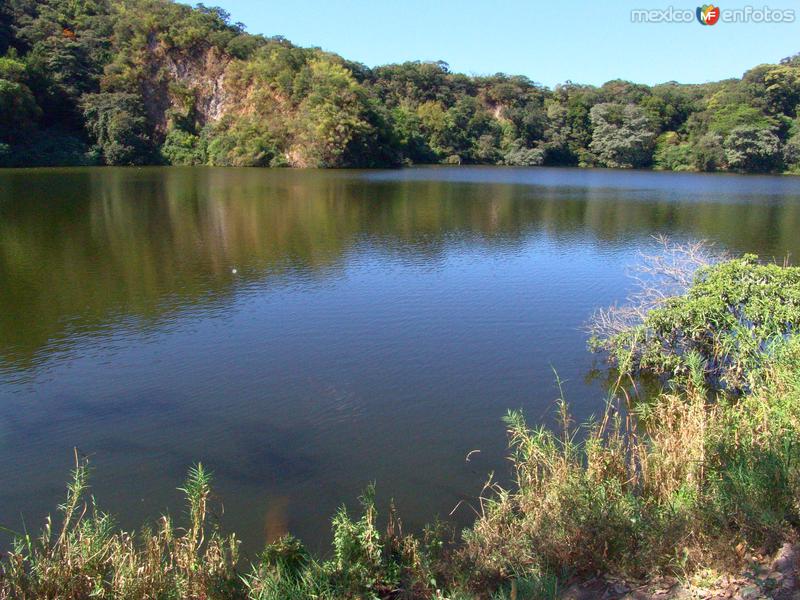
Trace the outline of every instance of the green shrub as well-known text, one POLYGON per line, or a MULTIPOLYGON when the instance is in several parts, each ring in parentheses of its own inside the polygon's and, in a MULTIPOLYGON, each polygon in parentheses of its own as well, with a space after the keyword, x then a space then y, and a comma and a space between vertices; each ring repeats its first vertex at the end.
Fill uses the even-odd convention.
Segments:
POLYGON ((740 258, 701 268, 697 273, 693 284, 686 294, 667 298, 661 305, 647 313, 641 322, 623 330, 606 339, 594 339, 594 346, 610 351, 610 356, 621 369, 635 373, 645 371, 668 376, 689 373, 692 356, 702 361, 705 378, 712 388, 740 392, 753 386, 761 375, 761 368, 773 352, 773 347, 800 328, 800 268, 758 263, 757 256, 747 255, 740 258))
POLYGON ((207 143, 207 159, 209 164, 216 166, 255 167, 263 167, 270 166, 271 162, 279 156, 278 143, 270 132, 268 123, 257 119, 243 118, 235 121, 227 119, 208 129, 203 133, 207 143))
POLYGON ((660 169, 676 171, 681 171, 694 170, 694 154, 692 146, 688 143, 682 142, 675 132, 667 132, 658 138, 654 155, 653 160, 655 168, 660 169))
POLYGON ((512 146, 506 153, 503 159, 504 164, 512 166, 539 166, 543 164, 545 152, 540 148, 528 148, 516 146, 512 146))
POLYGON ((161 148, 161 153, 167 163, 174 165, 200 165, 206 162, 205 150, 201 138, 198 136, 177 128, 170 129, 161 148))

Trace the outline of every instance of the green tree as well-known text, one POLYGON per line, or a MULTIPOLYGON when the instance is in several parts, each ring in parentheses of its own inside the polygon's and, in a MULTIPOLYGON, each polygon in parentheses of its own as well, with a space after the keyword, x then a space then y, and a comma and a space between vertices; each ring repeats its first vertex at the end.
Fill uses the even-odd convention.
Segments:
POLYGON ((152 148, 141 98, 135 94, 116 93, 84 94, 82 105, 88 132, 96 144, 104 162, 110 165, 132 165, 145 164, 152 160, 152 148))
POLYGON ((534 148, 524 147, 519 139, 507 149, 503 157, 503 164, 514 166, 539 166, 544 163, 545 153, 544 149, 538 147, 534 148))
POLYGON ((40 111, 30 90, 23 84, 0 78, 0 142, 14 143, 18 141, 30 130, 40 111))
POLYGON ((790 117, 797 117, 797 109, 800 102, 800 66, 780 65, 769 70, 765 76, 765 100, 770 111, 776 114, 782 113, 790 117))
POLYGON ((590 160, 588 149, 592 137, 590 112, 593 105, 599 101, 597 88, 568 83, 556 87, 551 96, 545 103, 547 122, 544 135, 546 155, 545 159, 548 164, 588 164, 590 160))
POLYGON ((655 136, 650 123, 643 109, 633 104, 602 103, 593 106, 590 113, 593 130, 590 149, 594 154, 598 163, 603 166, 619 168, 625 168, 645 166, 651 162, 655 136))
POLYGON ((45 126, 82 130, 82 117, 79 104, 81 94, 98 92, 103 70, 111 55, 111 23, 110 6, 107 0, 43 0, 39 2, 15 0, 17 46, 27 51, 26 60, 33 75, 31 86, 43 111, 42 118, 45 126))
POLYGON ((707 133, 696 139, 692 145, 692 150, 694 165, 697 170, 704 171, 713 171, 721 169, 725 166, 725 152, 723 146, 723 140, 722 136, 716 133, 707 133))
MULTIPOLYGON (((272 164, 279 165, 281 154, 276 140, 270 131, 268 123, 256 118, 242 118, 234 120, 227 118, 210 128, 208 135, 207 150, 207 159, 209 164, 218 166, 257 167, 266 167, 272 164)), ((203 158, 201 152, 195 144, 193 152, 199 158, 203 158)))
POLYGON ((295 127, 297 142, 297 151, 303 156, 302 163, 313 166, 340 167, 346 165, 345 159, 349 146, 374 133, 372 126, 364 116, 367 111, 366 98, 364 91, 349 71, 342 66, 326 59, 315 59, 308 65, 309 93, 299 105, 299 112, 295 127))
POLYGON ((405 103, 397 106, 391 113, 394 130, 402 157, 412 162, 423 163, 436 161, 436 154, 431 148, 423 129, 423 124, 419 114, 410 104, 405 103))
POLYGON ((481 105, 477 99, 469 96, 464 96, 458 100, 456 104, 447 111, 446 120, 446 125, 443 135, 446 154, 459 157, 459 162, 494 162, 499 159, 499 145, 501 134, 501 129, 497 123, 481 105))
POLYGON ((654 166, 658 169, 672 170, 677 171, 694 170, 694 157, 691 145, 687 142, 683 141, 677 133, 672 130, 663 134, 657 139, 656 148, 653 159, 654 166))
POLYGON ((111 165, 141 163, 324 166, 336 167, 435 162, 531 165, 541 164, 712 170, 799 170, 795 129, 800 101, 800 57, 749 69, 741 78, 697 85, 670 82, 653 87, 615 79, 598 87, 565 83, 550 90, 520 75, 469 76, 452 72, 446 63, 416 61, 371 68, 316 48, 301 48, 281 37, 250 35, 223 10, 199 4, 193 7, 170 0, 7 0, 0 7, 0 115, 4 162, 13 155, 19 165, 86 161, 85 144, 95 143, 93 154, 111 165))
POLYGON ((780 140, 773 130, 756 126, 741 126, 732 130, 724 142, 725 156, 729 167, 735 170, 755 172, 767 172, 776 169, 780 164, 781 155, 780 150, 780 140))
POLYGON ((448 120, 446 111, 440 102, 430 100, 422 103, 418 108, 417 112, 423 131, 426 135, 429 141, 429 146, 436 155, 441 158, 447 155, 449 149, 447 145, 446 133, 448 126, 448 120))
POLYGON ((29 134, 41 112, 32 92, 26 84, 26 67, 24 63, 11 56, 0 57, 0 142, 13 143, 19 141, 29 134))

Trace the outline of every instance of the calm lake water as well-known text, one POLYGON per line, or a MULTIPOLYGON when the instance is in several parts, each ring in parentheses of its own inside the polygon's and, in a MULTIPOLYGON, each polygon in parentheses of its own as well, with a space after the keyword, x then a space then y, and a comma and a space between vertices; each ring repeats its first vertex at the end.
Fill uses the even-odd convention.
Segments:
MULTIPOLYGON (((130 528, 165 511, 182 515, 179 486, 190 464, 201 459, 214 473, 226 529, 238 531, 249 551, 289 530, 317 547, 329 537, 329 518, 343 501, 351 506, 367 482, 376 481, 382 510, 392 495, 406 527, 416 528, 436 515, 446 516, 460 500, 473 501, 490 470, 507 475, 502 417, 508 408, 523 408, 533 423, 552 415, 557 370, 578 420, 603 410, 603 367, 588 353, 582 326, 595 308, 624 299, 629 285, 625 270, 658 232, 684 239, 708 238, 735 252, 753 251, 769 257, 800 256, 800 178, 556 169, 458 168, 372 171, 313 171, 189 168, 15 170, 0 173, 0 526, 35 529, 61 500, 75 445, 92 460, 94 491, 102 508, 117 514, 122 525, 130 528)), ((450 519, 463 525, 472 519, 465 504, 450 519)))

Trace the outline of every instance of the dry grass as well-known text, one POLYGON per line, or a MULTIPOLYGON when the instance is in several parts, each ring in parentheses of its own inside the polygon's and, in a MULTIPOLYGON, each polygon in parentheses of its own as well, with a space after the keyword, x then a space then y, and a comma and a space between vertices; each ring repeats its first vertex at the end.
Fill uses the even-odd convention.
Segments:
POLYGON ((795 338, 779 355, 770 371, 770 382, 744 398, 710 400, 706 390, 685 382, 680 392, 663 394, 650 402, 631 407, 626 397, 609 403, 603 419, 578 428, 572 425, 561 401, 562 431, 555 433, 543 427, 529 428, 520 413, 510 413, 507 422, 517 480, 511 490, 492 485, 482 504, 482 514, 466 534, 465 555, 474 566, 478 582, 546 573, 611 573, 639 578, 664 573, 683 575, 696 568, 729 559, 734 546, 774 548, 800 520, 798 467, 800 430, 800 343, 795 338))
POLYGON ((184 488, 189 506, 190 520, 187 529, 177 528, 168 517, 162 517, 154 531, 145 530, 138 536, 116 529, 111 518, 97 509, 93 498, 87 497, 88 464, 76 455, 76 465, 65 503, 60 507, 61 525, 55 532, 49 518, 38 539, 26 534, 17 538, 14 547, 0 566, 0 598, 29 599, 50 598, 54 599, 103 598, 127 599, 158 598, 237 598, 239 583, 236 570, 238 542, 234 536, 225 537, 206 525, 207 505, 210 492, 208 473, 199 465, 191 471, 184 488))

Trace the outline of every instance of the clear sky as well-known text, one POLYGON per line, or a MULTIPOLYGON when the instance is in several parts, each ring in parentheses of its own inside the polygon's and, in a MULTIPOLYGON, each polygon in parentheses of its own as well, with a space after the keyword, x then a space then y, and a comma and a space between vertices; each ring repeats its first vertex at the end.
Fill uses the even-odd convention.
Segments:
POLYGON ((721 10, 746 7, 796 10, 795 23, 762 23, 701 25, 697 22, 645 24, 631 22, 631 9, 664 9, 670 6, 694 11, 698 4, 666 0, 574 0, 570 2, 523 0, 205 0, 206 5, 218 5, 231 13, 232 20, 244 22, 249 32, 283 36, 301 46, 318 46, 369 66, 411 60, 445 60, 452 70, 469 74, 489 74, 499 72, 525 75, 550 87, 566 80, 597 85, 616 77, 649 84, 672 80, 694 83, 740 76, 745 70, 760 63, 773 62, 800 51, 800 3, 796 0, 738 0, 737 4, 721 3, 721 10))

